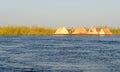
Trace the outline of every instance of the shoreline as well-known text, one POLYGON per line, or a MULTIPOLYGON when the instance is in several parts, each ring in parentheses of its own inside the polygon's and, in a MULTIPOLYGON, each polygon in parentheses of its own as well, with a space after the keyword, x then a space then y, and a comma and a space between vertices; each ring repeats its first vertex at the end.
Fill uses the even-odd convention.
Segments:
POLYGON ((97 37, 102 36, 120 36, 120 34, 111 34, 113 35, 105 34, 100 34, 102 35, 96 34, 49 34, 43 35, 45 34, 42 34, 38 35, 0 35, 0 37, 15 36, 99 36, 97 37))
MULTIPOLYGON (((8 26, 4 27, 0 27, 0 36, 54 36, 58 35, 71 36, 96 36, 96 33, 95 35, 91 34, 71 34, 74 30, 75 29, 68 29, 68 31, 70 34, 54 34, 56 30, 57 29, 51 28, 42 27, 36 26, 29 27, 27 26, 8 26)), ((112 33, 113 34, 111 35, 120 36, 120 28, 116 28, 106 27, 109 28, 112 33)), ((86 28, 87 30, 89 29, 87 28, 86 28)), ((97 36, 99 36, 98 33, 97 36)))

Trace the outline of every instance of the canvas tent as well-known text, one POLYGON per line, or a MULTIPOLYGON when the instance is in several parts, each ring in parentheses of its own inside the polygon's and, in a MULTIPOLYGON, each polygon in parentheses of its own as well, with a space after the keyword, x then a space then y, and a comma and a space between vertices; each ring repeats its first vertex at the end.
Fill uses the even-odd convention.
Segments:
POLYGON ((98 34, 97 30, 95 29, 97 28, 90 28, 87 33, 88 34, 98 34))
POLYGON ((87 32, 85 28, 76 28, 72 34, 87 34, 87 32))
POLYGON ((112 33, 109 28, 103 28, 103 29, 106 35, 107 34, 112 34, 112 33))
POLYGON ((57 29, 55 33, 56 34, 69 34, 68 30, 64 27, 61 27, 57 29))
POLYGON ((96 29, 99 35, 100 34, 105 34, 104 30, 102 29, 104 28, 96 28, 96 29))
POLYGON ((96 28, 96 30, 97 30, 99 34, 112 34, 112 33, 109 28, 96 28))

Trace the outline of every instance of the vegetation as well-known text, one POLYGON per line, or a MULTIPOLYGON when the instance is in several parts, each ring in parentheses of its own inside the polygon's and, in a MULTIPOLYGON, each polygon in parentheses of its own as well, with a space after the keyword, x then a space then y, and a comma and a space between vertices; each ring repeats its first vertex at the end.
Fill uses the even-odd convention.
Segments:
MULTIPOLYGON (((48 28, 38 27, 35 26, 33 27, 19 26, 14 27, 10 26, 6 26, 8 27, 0 27, 0 36, 33 36, 46 35, 50 35, 55 33, 55 29, 48 28)), ((120 28, 113 28, 107 27, 110 28, 111 32, 114 34, 120 34, 120 28)), ((73 31, 73 29, 68 29, 68 30, 71 34, 73 31)), ((87 27, 86 29, 88 29, 87 27)))
POLYGON ((119 36, 120 32, 120 28, 110 28, 110 29, 112 33, 117 35, 118 34, 119 36))
POLYGON ((31 35, 37 36, 38 35, 49 35, 54 33, 56 31, 53 29, 48 28, 36 27, 24 27, 26 26, 13 27, 7 26, 9 27, 0 27, 0 36, 18 36, 31 35))

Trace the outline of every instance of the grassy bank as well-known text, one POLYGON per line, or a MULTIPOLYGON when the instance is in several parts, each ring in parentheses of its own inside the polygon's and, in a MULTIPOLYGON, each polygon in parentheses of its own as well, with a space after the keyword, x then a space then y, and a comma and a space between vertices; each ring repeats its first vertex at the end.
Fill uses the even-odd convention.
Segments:
POLYGON ((53 34, 55 31, 56 30, 48 28, 38 27, 28 27, 22 26, 16 27, 12 27, 8 26, 10 27, 0 27, 0 36, 18 36, 31 35, 37 36, 38 35, 44 35, 53 34))
MULTIPOLYGON (((19 26, 15 27, 11 26, 6 26, 8 27, 0 27, 0 36, 33 36, 46 35, 50 35, 55 33, 55 29, 49 28, 37 27, 33 27, 19 26)), ((111 28, 109 27, 111 31, 113 34, 116 34, 120 35, 120 28, 111 28)), ((69 29, 68 30, 71 34, 73 30, 69 29)), ((88 27, 87 29, 89 29, 88 27)))

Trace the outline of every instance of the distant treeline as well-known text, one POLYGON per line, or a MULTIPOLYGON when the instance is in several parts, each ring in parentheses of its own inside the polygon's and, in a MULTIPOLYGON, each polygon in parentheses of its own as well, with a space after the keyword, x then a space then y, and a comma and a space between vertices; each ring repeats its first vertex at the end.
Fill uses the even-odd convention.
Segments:
POLYGON ((8 26, 6 27, 0 27, 0 36, 22 36, 26 35, 24 36, 31 35, 35 35, 33 36, 42 35, 47 35, 52 34, 56 31, 55 30, 50 28, 36 27, 32 27, 20 26, 16 27, 8 26))
MULTIPOLYGON (((46 35, 50 35, 55 33, 56 29, 48 28, 33 26, 35 27, 18 26, 15 27, 11 26, 8 26, 4 27, 0 27, 0 36, 31 36, 29 35, 33 36, 46 35)), ((111 28, 109 27, 112 33, 115 34, 120 34, 120 28, 111 28)), ((73 31, 75 31, 71 29, 67 30, 71 33, 73 31)), ((87 30, 89 29, 88 27, 87 30)))

